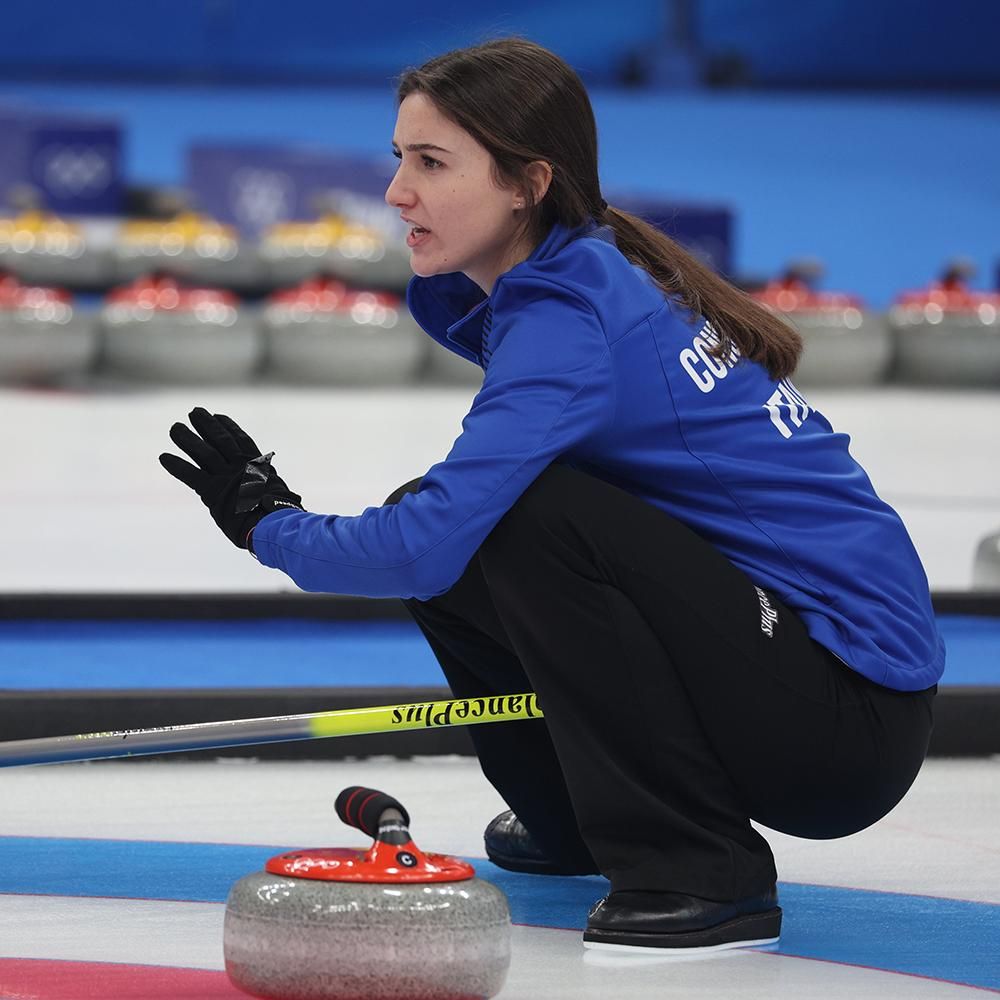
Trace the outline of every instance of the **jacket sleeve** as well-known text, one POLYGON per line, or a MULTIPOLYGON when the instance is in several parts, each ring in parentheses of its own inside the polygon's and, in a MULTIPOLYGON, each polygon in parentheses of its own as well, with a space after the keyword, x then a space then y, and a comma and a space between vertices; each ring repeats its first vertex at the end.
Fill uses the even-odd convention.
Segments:
POLYGON ((615 407, 608 343, 597 313, 584 299, 552 282, 534 277, 504 279, 494 301, 493 353, 484 382, 462 424, 462 431, 446 458, 427 471, 418 491, 404 495, 396 505, 368 508, 355 517, 288 511, 275 512, 260 521, 253 535, 254 553, 263 564, 283 570, 302 590, 376 597, 414 597, 424 600, 446 591, 456 582, 484 539, 530 484, 550 463, 608 425, 615 407))

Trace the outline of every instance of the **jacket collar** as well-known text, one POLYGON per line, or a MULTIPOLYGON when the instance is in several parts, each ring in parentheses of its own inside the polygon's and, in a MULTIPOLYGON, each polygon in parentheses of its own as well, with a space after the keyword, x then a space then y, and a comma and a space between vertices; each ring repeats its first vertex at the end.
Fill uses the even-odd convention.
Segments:
POLYGON ((592 235, 614 242, 610 229, 598 226, 592 219, 573 230, 556 223, 528 258, 498 277, 489 296, 473 281, 460 272, 455 272, 424 277, 414 276, 409 281, 406 295, 409 311, 416 321, 433 339, 464 357, 481 365, 482 329, 488 303, 492 302, 501 283, 507 276, 515 276, 535 262, 553 257, 568 244, 579 237, 592 235))

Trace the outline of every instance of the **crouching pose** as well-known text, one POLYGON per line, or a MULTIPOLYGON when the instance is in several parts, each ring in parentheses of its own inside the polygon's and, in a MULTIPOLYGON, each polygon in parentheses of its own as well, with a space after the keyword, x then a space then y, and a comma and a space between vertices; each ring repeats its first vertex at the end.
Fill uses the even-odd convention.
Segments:
POLYGON ((393 149, 400 162, 385 198, 411 227, 409 309, 430 337, 484 370, 484 380, 448 456, 380 505, 350 517, 306 512, 254 442, 232 420, 197 409, 170 436, 197 465, 167 454, 164 467, 197 491, 229 538, 309 591, 402 598, 433 650, 456 697, 537 691, 545 719, 470 729, 485 774, 511 807, 486 828, 486 853, 504 869, 551 874, 603 873, 611 892, 590 911, 583 942, 592 946, 703 950, 774 942, 781 925, 773 855, 751 820, 802 838, 834 838, 860 831, 890 811, 910 787, 928 750, 932 702, 944 657, 922 568, 903 524, 848 452, 848 443, 789 381, 802 345, 795 333, 645 222, 605 204, 598 177, 596 128, 588 96, 576 74, 554 54, 525 40, 506 39, 443 55, 401 76, 393 149))

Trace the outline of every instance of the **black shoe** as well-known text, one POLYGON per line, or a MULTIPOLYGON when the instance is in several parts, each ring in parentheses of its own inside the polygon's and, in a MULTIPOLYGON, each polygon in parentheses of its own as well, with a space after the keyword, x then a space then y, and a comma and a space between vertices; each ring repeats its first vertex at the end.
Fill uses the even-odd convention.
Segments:
POLYGON ((617 891, 599 901, 591 910, 584 935, 585 947, 619 950, 678 949, 690 953, 774 944, 779 939, 782 911, 778 906, 776 888, 772 888, 765 893, 734 902, 717 902, 679 893, 644 891, 617 891))
POLYGON ((484 840, 487 857, 497 866, 506 870, 532 874, 559 875, 583 875, 600 874, 594 863, 553 862, 543 853, 527 830, 512 811, 508 810, 494 818, 487 827, 484 834, 484 840))

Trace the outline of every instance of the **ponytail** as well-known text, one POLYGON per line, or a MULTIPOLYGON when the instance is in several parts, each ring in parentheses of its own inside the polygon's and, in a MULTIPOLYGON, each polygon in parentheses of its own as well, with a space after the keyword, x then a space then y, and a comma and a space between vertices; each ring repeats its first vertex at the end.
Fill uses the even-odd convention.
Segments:
POLYGON ((707 319, 720 339, 708 350, 717 358, 726 358, 735 346, 743 357, 761 364, 775 381, 786 378, 794 371, 802 350, 802 337, 780 318, 731 284, 655 227, 638 217, 609 206, 601 212, 599 220, 613 230, 619 251, 631 262, 646 270, 665 294, 674 297, 692 312, 707 319))

